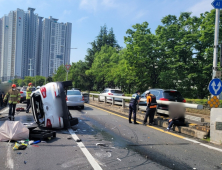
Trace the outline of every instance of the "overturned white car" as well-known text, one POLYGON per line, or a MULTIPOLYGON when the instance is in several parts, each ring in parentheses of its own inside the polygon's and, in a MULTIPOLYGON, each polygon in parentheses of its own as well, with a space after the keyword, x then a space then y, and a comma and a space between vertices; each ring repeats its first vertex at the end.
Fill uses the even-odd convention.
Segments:
POLYGON ((39 126, 41 126, 49 128, 68 128, 71 126, 78 124, 78 118, 72 118, 72 117, 68 109, 66 102, 66 98, 67 90, 69 86, 73 86, 71 81, 67 81, 65 82, 52 82, 45 85, 35 91, 31 94, 31 103, 33 115, 36 122, 39 126))

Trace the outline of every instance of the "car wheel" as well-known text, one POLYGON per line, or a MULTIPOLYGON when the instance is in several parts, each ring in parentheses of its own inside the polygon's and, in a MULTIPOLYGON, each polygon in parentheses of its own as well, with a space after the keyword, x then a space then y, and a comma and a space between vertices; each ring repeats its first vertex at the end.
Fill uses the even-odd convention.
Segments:
POLYGON ((81 106, 82 111, 84 108, 84 106, 81 106))

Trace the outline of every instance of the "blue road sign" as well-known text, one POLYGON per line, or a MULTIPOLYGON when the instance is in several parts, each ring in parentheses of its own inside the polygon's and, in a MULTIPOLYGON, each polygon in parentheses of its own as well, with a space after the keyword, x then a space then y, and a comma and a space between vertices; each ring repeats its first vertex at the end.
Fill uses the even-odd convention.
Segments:
POLYGON ((222 0, 215 0, 210 4, 216 9, 221 9, 222 7, 222 0))
POLYGON ((216 78, 212 80, 211 81, 209 85, 209 90, 211 94, 215 96, 219 95, 222 91, 222 81, 220 79, 216 78))

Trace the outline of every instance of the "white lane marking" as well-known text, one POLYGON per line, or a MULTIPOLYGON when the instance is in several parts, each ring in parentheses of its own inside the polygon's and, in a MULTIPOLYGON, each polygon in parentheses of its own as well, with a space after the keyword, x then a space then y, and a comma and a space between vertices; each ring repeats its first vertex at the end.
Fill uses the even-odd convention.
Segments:
POLYGON ((208 149, 212 149, 217 151, 222 152, 222 149, 217 148, 206 144, 204 144, 195 140, 194 140, 187 138, 182 138, 185 140, 195 143, 208 148, 208 149))
MULTIPOLYGON (((207 149, 212 149, 217 151, 222 152, 222 149, 217 148, 209 145, 204 144, 195 140, 188 138, 180 138, 197 144, 200 144, 202 146, 209 148, 207 149)), ((98 109, 98 108, 97 107, 97 109, 98 109)), ((114 126, 114 128, 115 128, 115 127, 114 126)))
POLYGON ((8 142, 7 151, 7 155, 5 164, 6 168, 13 169, 14 169, 14 162, 12 158, 11 157, 11 146, 8 142))
MULTIPOLYGON (((91 165, 94 169, 95 170, 102 170, 102 169, 99 164, 98 164, 94 158, 90 153, 82 142, 77 142, 77 144, 82 151, 83 153, 86 157, 91 165)), ((70 134, 75 141, 80 139, 78 137, 76 134, 75 134, 73 130, 69 128, 68 130, 70 134)))
POLYGON ((222 149, 217 148, 209 145, 203 144, 202 143, 199 145, 204 146, 208 148, 211 149, 221 152, 222 152, 222 149))
POLYGON ((200 141, 199 143, 198 141, 187 138, 183 138, 183 139, 194 143, 198 143, 199 145, 200 141))

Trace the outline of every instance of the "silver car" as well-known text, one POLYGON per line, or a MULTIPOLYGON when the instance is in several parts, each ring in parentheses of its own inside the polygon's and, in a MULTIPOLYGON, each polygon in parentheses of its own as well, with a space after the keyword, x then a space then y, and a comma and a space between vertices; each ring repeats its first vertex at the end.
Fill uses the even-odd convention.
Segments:
POLYGON ((85 104, 84 98, 83 96, 79 90, 67 90, 67 96, 66 100, 67 106, 77 106, 81 108, 82 109, 84 109, 84 102, 85 104))
MULTIPOLYGON (((115 89, 107 88, 105 89, 100 93, 104 95, 117 96, 124 96, 124 93, 119 89, 115 89)), ((122 99, 118 98, 114 98, 115 101, 122 101, 122 99)), ((100 96, 100 99, 104 100, 105 98, 106 97, 100 96)), ((107 97, 107 100, 112 100, 112 97, 107 97)))

